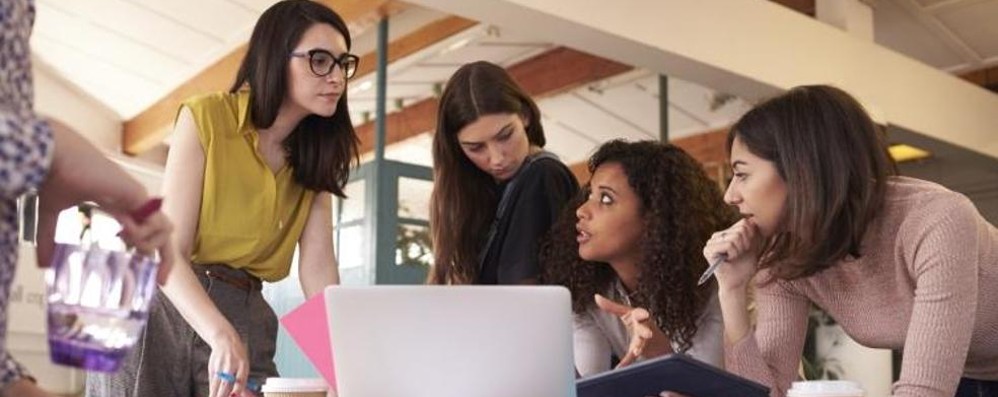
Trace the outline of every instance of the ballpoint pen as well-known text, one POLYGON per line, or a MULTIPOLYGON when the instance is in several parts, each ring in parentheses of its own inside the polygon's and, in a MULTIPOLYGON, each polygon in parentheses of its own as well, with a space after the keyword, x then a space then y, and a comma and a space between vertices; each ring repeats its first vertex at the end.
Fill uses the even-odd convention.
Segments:
POLYGON ((142 223, 147 218, 155 212, 159 210, 162 204, 162 198, 157 197, 148 200, 139 208, 130 213, 131 217, 137 222, 142 223))
POLYGON ((716 270, 723 262, 727 260, 727 254, 723 253, 715 257, 713 261, 703 274, 700 277, 697 285, 703 285, 713 275, 716 270))
MULTIPOLYGON (((155 212, 163 205, 163 199, 159 197, 148 199, 142 206, 127 214, 135 221, 139 223, 145 222, 146 219, 155 212)), ((122 229, 115 234, 115 237, 121 237, 121 234, 126 230, 122 229)))
MULTIPOLYGON (((144 222, 147 218, 160 209, 162 202, 162 198, 157 197, 148 200, 140 207, 129 214, 134 221, 140 223, 144 222)), ((124 230, 122 230, 116 233, 117 238, 121 236, 124 230)))

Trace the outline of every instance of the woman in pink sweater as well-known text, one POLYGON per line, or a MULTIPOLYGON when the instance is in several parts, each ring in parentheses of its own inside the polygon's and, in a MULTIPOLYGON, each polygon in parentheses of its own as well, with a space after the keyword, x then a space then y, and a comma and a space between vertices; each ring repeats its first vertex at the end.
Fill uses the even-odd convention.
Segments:
POLYGON ((783 396, 796 376, 812 301, 833 316, 851 338, 869 347, 904 350, 900 379, 893 387, 893 396, 997 396, 998 388, 998 229, 985 221, 968 198, 931 182, 896 176, 878 129, 858 102, 841 90, 826 86, 804 86, 756 106, 732 127, 727 143, 734 176, 725 195, 725 201, 737 207, 743 218, 728 229, 715 233, 702 251, 709 261, 726 254, 727 258, 716 273, 725 328, 726 369, 771 386, 773 396, 783 396), (749 283, 755 284, 758 315, 754 333, 750 325, 747 304, 749 283))

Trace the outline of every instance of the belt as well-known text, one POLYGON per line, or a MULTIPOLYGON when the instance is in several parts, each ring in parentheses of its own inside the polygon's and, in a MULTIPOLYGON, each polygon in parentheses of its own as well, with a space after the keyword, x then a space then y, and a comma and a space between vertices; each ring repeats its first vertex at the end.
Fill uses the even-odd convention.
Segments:
POLYGON ((230 268, 226 265, 218 264, 210 265, 197 265, 203 268, 204 273, 208 278, 224 282, 245 291, 260 291, 262 288, 262 281, 258 278, 244 271, 230 268), (214 269, 212 268, 225 266, 229 271, 234 270, 238 271, 241 275, 224 274, 227 272, 214 269))

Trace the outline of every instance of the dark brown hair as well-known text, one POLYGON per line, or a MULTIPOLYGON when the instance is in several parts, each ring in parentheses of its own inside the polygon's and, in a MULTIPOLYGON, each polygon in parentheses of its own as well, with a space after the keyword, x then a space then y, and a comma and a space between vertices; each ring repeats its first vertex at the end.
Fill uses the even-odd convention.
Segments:
POLYGON ((472 283, 477 278, 479 253, 496 210, 498 199, 496 183, 490 175, 476 167, 464 153, 456 135, 466 126, 483 116, 498 114, 519 114, 526 122, 526 134, 531 145, 541 147, 546 144, 538 108, 532 99, 518 86, 504 69, 488 62, 480 61, 461 66, 450 79, 441 97, 438 111, 436 132, 433 139, 434 185, 431 200, 430 222, 432 231, 435 258, 428 282, 438 284, 457 284, 472 283))
MULTIPOLYGON (((290 54, 308 28, 321 23, 330 25, 343 35, 348 49, 351 44, 349 30, 341 17, 329 8, 316 2, 307 0, 285 0, 274 4, 260 16, 253 31, 246 55, 242 62, 230 92, 235 93, 245 85, 249 85, 250 117, 255 128, 268 128, 273 124, 288 91, 288 67, 290 54)), ((358 162, 359 141, 350 119, 346 89, 338 101, 335 113, 328 118, 313 114, 303 119, 283 142, 295 180, 305 188, 317 191, 328 191, 341 198, 345 197, 343 189, 349 178, 350 166, 358 162)))
POLYGON ((855 99, 842 90, 830 86, 816 85, 798 87, 758 105, 742 117, 730 130, 727 140, 729 154, 735 137, 739 139, 752 154, 773 163, 787 187, 787 196, 776 232, 763 251, 760 268, 769 268, 772 276, 779 279, 794 279, 813 275, 848 257, 859 257, 864 231, 883 205, 887 177, 897 172, 888 154, 879 128, 855 99))
MULTIPOLYGON (((673 145, 650 141, 628 143, 617 140, 602 145, 589 161, 589 170, 592 174, 601 165, 611 163, 620 164, 626 175, 628 184, 640 199, 643 234, 640 242, 641 258, 638 264, 640 273, 636 295, 637 304, 649 310, 659 327, 685 350, 689 348, 697 331, 697 321, 714 291, 710 288, 697 288, 697 278, 708 267, 701 250, 713 232, 725 228, 735 220, 735 211, 724 203, 718 185, 708 177, 700 164, 681 149, 673 145)), ((545 271, 542 282, 563 285, 572 291, 573 311, 581 313, 594 306, 593 294, 609 291, 617 277, 609 264, 586 261, 579 257, 576 236, 576 210, 584 201, 590 188, 588 184, 554 225, 541 249, 541 262, 545 271)))

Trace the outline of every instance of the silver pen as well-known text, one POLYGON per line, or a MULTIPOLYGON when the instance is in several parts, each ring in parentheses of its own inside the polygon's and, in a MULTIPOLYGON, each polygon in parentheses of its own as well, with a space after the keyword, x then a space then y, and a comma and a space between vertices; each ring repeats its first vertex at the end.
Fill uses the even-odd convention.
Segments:
POLYGON ((727 254, 723 253, 718 255, 706 270, 700 277, 697 286, 702 285, 709 280, 716 270, 723 262, 727 260, 727 254))

